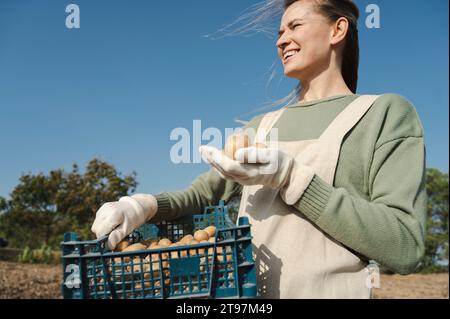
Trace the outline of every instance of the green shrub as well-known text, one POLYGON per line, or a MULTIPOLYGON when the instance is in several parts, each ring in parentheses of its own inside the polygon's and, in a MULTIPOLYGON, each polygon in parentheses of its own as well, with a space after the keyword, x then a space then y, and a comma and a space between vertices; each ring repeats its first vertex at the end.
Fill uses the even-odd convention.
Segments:
POLYGON ((50 246, 46 245, 42 245, 39 249, 31 249, 27 246, 18 257, 18 261, 24 263, 30 263, 35 264, 39 263, 50 264, 59 264, 60 262, 61 252, 57 251, 53 251, 50 246))
POLYGON ((432 265, 427 267, 426 267, 421 270, 420 273, 426 274, 437 273, 448 273, 449 271, 448 264, 447 266, 441 265, 432 265))

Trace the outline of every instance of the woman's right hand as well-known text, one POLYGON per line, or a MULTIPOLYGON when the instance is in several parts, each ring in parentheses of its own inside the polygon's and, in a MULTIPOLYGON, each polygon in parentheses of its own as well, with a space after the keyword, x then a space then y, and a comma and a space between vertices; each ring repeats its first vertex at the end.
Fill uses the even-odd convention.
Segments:
POLYGON ((119 242, 137 228, 153 217, 156 213, 157 209, 157 203, 156 199, 153 195, 137 194, 131 197, 127 196, 121 198, 116 202, 110 202, 103 204, 97 212, 96 217, 91 229, 96 235, 97 239, 108 234, 107 247, 112 250, 114 249, 119 242))

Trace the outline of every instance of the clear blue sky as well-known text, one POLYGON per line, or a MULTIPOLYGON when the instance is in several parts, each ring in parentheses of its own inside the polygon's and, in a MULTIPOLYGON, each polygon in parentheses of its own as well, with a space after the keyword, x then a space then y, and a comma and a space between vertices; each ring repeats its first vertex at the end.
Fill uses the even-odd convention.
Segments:
MULTIPOLYGON (((274 40, 262 35, 250 37, 230 37, 214 40, 202 37, 231 22, 256 1, 230 0, 222 1, 200 0, 191 1, 47 0, 1 0, 0 7, 0 195, 6 198, 16 185, 21 174, 25 172, 37 173, 59 168, 69 170, 74 162, 84 167, 91 158, 99 158, 113 164, 123 173, 138 172, 139 192, 154 193, 185 188, 199 174, 209 169, 206 164, 172 164, 169 153, 174 142, 169 139, 170 132, 176 127, 192 128, 192 120, 202 120, 202 127, 236 127, 233 119, 285 95, 296 83, 282 76, 281 65, 277 62, 275 78, 267 85, 270 68, 276 57, 274 40), (70 3, 79 4, 81 11, 81 28, 69 30, 65 26, 65 7, 70 3)), ((449 87, 448 0, 443 0, 356 0, 362 14, 360 29, 361 56, 359 94, 398 93, 408 98, 416 107, 425 128, 428 165, 448 172, 448 135, 449 87), (364 26, 365 7, 371 3, 379 4, 381 11, 381 29, 369 29, 364 26)))

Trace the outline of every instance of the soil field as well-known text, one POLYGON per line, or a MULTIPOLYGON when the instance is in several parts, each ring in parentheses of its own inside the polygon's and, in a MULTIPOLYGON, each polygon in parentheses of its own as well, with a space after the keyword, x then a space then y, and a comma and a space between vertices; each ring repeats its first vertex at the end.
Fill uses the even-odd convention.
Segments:
POLYGON ((449 299, 449 273, 442 273, 440 274, 414 274, 406 276, 396 275, 381 275, 380 284, 380 289, 374 289, 374 298, 379 299, 449 299))
MULTIPOLYGON (((62 271, 61 266, 23 264, 12 262, 0 261, 0 298, 61 298, 60 289, 60 283, 62 279, 62 271)), ((415 274, 407 276, 393 275, 381 275, 380 289, 374 289, 374 298, 379 299, 429 298, 449 298, 449 273, 442 274, 415 274)))

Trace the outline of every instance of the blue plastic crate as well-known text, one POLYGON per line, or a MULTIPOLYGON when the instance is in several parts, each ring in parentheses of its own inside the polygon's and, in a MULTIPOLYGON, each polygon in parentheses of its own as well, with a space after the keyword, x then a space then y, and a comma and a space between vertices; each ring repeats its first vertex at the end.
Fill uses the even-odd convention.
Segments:
POLYGON ((209 243, 125 252, 110 252, 105 247, 107 236, 94 241, 80 241, 75 233, 66 233, 62 245, 62 255, 63 273, 62 294, 65 299, 87 298, 91 299, 172 298, 256 298, 256 273, 252 250, 250 225, 247 218, 239 218, 237 226, 230 220, 226 205, 221 201, 218 206, 212 206, 205 208, 204 214, 192 215, 175 222, 163 222, 156 224, 145 224, 131 234, 128 239, 131 243, 153 239, 168 238, 174 243, 187 234, 191 234, 210 225, 216 226, 216 239, 214 243, 209 243))

